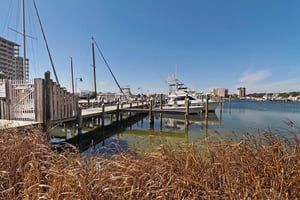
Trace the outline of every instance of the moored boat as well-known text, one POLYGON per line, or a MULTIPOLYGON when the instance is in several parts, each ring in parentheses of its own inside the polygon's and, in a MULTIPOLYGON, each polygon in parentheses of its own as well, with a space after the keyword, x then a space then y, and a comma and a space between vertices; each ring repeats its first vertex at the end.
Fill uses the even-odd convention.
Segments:
POLYGON ((186 101, 189 100, 189 113, 194 114, 200 113, 201 111, 205 111, 206 107, 206 102, 208 102, 208 111, 213 113, 219 104, 220 102, 221 101, 212 99, 209 95, 205 95, 201 93, 195 93, 197 92, 191 90, 183 83, 173 75, 168 79, 169 93, 167 97, 167 102, 165 106, 163 106, 163 110, 173 111, 184 112, 186 109, 186 101))

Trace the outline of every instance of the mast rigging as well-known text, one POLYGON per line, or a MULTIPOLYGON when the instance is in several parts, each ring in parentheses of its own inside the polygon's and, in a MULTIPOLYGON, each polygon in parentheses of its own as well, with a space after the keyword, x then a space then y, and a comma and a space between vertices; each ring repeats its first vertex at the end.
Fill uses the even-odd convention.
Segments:
POLYGON ((94 45, 94 39, 92 36, 92 50, 93 62, 93 66, 94 80, 94 87, 95 97, 97 100, 97 96, 96 81, 96 71, 95 60, 94 45))
POLYGON ((111 69, 110 68, 110 67, 104 56, 99 47, 96 41, 94 39, 94 42, 101 56, 105 63, 113 78, 121 92, 124 96, 126 96, 123 91, 114 75, 111 69))
MULTIPOLYGON (((35 9, 38 19, 41 30, 43 37, 46 47, 48 54, 52 67, 55 77, 57 84, 60 85, 59 82, 56 72, 53 61, 51 55, 48 45, 44 32, 41 21, 39 15, 38 10, 36 5, 35 0, 33 0, 34 5, 35 9)), ((23 1, 24 3, 24 0, 23 1)))

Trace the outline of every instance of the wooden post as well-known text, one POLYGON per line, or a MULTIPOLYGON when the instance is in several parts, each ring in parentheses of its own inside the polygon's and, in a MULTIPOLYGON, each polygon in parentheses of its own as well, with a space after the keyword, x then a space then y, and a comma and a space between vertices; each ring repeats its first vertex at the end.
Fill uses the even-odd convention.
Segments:
POLYGON ((118 101, 116 107, 117 105, 117 111, 119 111, 119 103, 118 101))
POLYGON ((51 86, 50 73, 51 72, 47 71, 45 73, 45 83, 44 87, 45 93, 45 105, 44 103, 45 109, 44 127, 44 131, 46 132, 47 140, 49 141, 51 137, 51 99, 50 94, 51 90, 50 88, 51 86))
POLYGON ((222 118, 223 104, 223 99, 221 96, 220 101, 220 121, 222 118))
POLYGON ((119 102, 117 102, 117 106, 116 115, 116 121, 119 121, 119 102))
POLYGON ((87 95, 88 101, 88 109, 90 106, 90 94, 88 92, 88 97, 87 95))
POLYGON ((163 104, 163 94, 161 92, 160 97, 160 110, 162 110, 163 104))
POLYGON ((163 125, 162 121, 163 122, 162 116, 163 116, 161 112, 160 114, 160 131, 162 131, 162 123, 163 125))
POLYGON ((149 111, 149 117, 150 125, 154 124, 153 108, 153 100, 150 100, 149 111))
POLYGON ((52 108, 53 112, 53 120, 57 120, 58 119, 57 110, 57 98, 58 96, 57 91, 57 87, 58 87, 56 83, 53 83, 53 92, 52 90, 53 94, 53 110, 52 108))
POLYGON ((206 95, 206 101, 205 114, 205 118, 208 119, 208 114, 209 100, 209 95, 206 95))
POLYGON ((11 109, 12 103, 12 87, 11 80, 7 80, 6 83, 5 88, 6 86, 6 101, 5 105, 6 104, 5 108, 6 112, 5 112, 6 114, 5 119, 11 120, 13 117, 13 109, 11 109))
POLYGON ((105 111, 105 107, 103 102, 102 107, 102 116, 101 120, 102 118, 101 125, 104 126, 104 119, 105 115, 104 117, 105 111))
POLYGON ((78 135, 81 135, 82 131, 82 120, 83 122, 82 115, 82 111, 80 107, 79 106, 77 112, 77 116, 78 130, 78 135))
POLYGON ((231 113, 231 97, 229 97, 228 109, 229 113, 230 115, 231 113))
POLYGON ((189 122, 189 105, 190 103, 189 102, 188 95, 186 95, 185 106, 186 106, 185 115, 185 122, 186 128, 188 126, 189 122))
POLYGON ((38 79, 34 79, 34 99, 35 117, 35 121, 43 123, 44 121, 44 104, 45 100, 44 89, 44 80, 40 78, 38 79))

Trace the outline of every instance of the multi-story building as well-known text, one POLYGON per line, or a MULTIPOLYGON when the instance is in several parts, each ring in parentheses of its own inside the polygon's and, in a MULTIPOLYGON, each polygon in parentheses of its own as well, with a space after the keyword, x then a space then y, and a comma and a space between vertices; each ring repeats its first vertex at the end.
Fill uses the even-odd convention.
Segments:
POLYGON ((30 60, 26 59, 26 65, 24 70, 23 62, 23 58, 19 56, 19 47, 21 46, 13 42, 0 37, 0 78, 5 79, 11 79, 28 80, 29 78, 29 61, 30 60))
POLYGON ((242 87, 241 87, 237 89, 237 93, 238 97, 246 97, 246 88, 242 87))
POLYGON ((228 89, 224 88, 216 88, 212 90, 212 95, 213 95, 217 97, 226 97, 224 98, 228 97, 228 89))

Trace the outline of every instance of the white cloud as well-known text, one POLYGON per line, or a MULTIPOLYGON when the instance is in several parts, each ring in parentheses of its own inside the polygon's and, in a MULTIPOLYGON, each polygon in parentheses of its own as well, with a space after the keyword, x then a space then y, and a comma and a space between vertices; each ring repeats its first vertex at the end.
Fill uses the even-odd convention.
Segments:
POLYGON ((250 93, 261 92, 282 92, 299 91, 300 89, 300 79, 298 78, 291 78, 285 79, 278 81, 275 82, 270 79, 271 75, 272 74, 270 70, 264 69, 266 70, 262 70, 252 71, 248 70, 244 72, 238 81, 239 83, 231 88, 230 91, 235 94, 236 89, 240 87, 245 87, 248 94, 250 93), (269 78, 267 82, 266 81, 267 78, 269 78))
POLYGON ((244 72, 242 76, 239 80, 239 82, 246 84, 252 84, 265 79, 269 77, 271 75, 271 71, 270 70, 266 70, 254 71, 254 72, 247 70, 248 71, 244 72))
POLYGON ((254 83, 256 82, 250 83, 246 83, 242 85, 236 85, 232 88, 232 92, 236 91, 236 88, 241 87, 245 87, 248 94, 251 93, 260 92, 264 93, 265 92, 270 92, 274 93, 279 92, 284 92, 299 91, 300 89, 300 79, 298 78, 293 78, 295 79, 291 79, 274 82, 262 83, 254 83))

